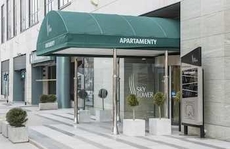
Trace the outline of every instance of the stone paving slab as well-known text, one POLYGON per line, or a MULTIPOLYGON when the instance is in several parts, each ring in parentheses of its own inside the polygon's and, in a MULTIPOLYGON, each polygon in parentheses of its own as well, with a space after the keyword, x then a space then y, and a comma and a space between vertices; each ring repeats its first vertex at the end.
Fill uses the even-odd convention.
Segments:
MULTIPOLYGON (((0 103, 0 111, 2 114, 2 116, 11 108, 18 106, 24 109, 28 112, 28 116, 29 120, 27 123, 29 130, 30 143, 17 144, 13 144, 4 138, 0 135, 0 149, 37 149, 38 146, 41 149, 109 149, 230 149, 230 142, 222 141, 208 138, 202 139, 196 136, 188 136, 180 135, 180 133, 175 133, 176 128, 173 135, 161 136, 157 136, 151 135, 146 131, 146 136, 142 137, 129 137, 122 134, 115 136, 111 134, 111 122, 101 123, 96 122, 92 118, 90 123, 81 123, 77 125, 74 125, 73 120, 73 109, 63 109, 55 110, 39 111, 37 106, 26 106, 22 104, 18 103, 14 105, 4 104, 0 103), (29 144, 31 143, 36 145, 29 144)), ((120 124, 119 127, 121 133, 122 127, 120 124)))
POLYGON ((198 137, 185 136, 177 134, 170 135, 166 136, 156 136, 146 133, 146 136, 142 137, 129 137, 122 134, 115 136, 111 134, 111 123, 96 123, 92 121, 91 123, 82 123, 75 126, 73 123, 73 121, 69 115, 62 112, 55 112, 51 111, 44 113, 38 113, 36 114, 43 118, 51 121, 55 121, 57 124, 46 125, 34 127, 30 128, 37 132, 44 133, 48 137, 56 141, 57 141, 63 145, 68 145, 68 147, 73 148, 77 145, 84 146, 85 142, 85 149, 89 148, 112 149, 134 148, 139 149, 150 149, 154 148, 161 149, 230 149, 230 142, 228 142, 212 139, 204 138, 206 139, 201 139, 198 137), (61 140, 57 139, 61 138, 61 140))
POLYGON ((30 143, 22 143, 14 144, 0 134, 0 149, 37 149, 39 148, 34 145, 30 143))

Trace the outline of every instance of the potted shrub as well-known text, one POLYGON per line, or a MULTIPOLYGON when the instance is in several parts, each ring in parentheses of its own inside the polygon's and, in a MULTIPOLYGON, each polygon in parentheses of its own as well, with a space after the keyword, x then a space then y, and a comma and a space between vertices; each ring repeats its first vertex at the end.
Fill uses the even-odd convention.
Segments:
POLYGON ((171 134, 171 119, 166 118, 162 118, 161 110, 162 110, 161 108, 164 104, 165 100, 165 96, 164 93, 160 92, 157 92, 153 97, 153 103, 156 105, 159 112, 159 118, 150 118, 149 121, 149 132, 150 134, 159 135, 167 135, 171 134))
POLYGON ((180 103, 181 97, 181 92, 179 90, 176 94, 175 98, 174 99, 176 103, 180 103))
POLYGON ((107 121, 111 121, 112 119, 112 111, 109 109, 105 109, 104 103, 104 99, 107 97, 108 93, 108 92, 107 90, 102 88, 102 89, 99 90, 98 97, 102 99, 102 109, 96 109, 95 111, 95 115, 96 121, 103 122, 107 121))
POLYGON ((139 105, 139 102, 136 96, 137 95, 131 94, 126 98, 126 99, 128 103, 129 106, 132 107, 132 111, 133 119, 124 119, 123 122, 123 134, 130 136, 145 136, 145 120, 140 119, 136 119, 135 116, 135 107, 139 105))
POLYGON ((46 95, 44 94, 40 96, 39 110, 57 110, 58 108, 58 103, 56 101, 57 97, 56 99, 56 95, 52 94, 46 95))
POLYGON ((16 143, 24 142, 28 142, 28 131, 25 125, 26 121, 28 120, 27 117, 27 112, 23 110, 20 108, 14 108, 10 110, 9 110, 6 115, 6 119, 9 124, 8 127, 8 137, 11 142, 16 143))

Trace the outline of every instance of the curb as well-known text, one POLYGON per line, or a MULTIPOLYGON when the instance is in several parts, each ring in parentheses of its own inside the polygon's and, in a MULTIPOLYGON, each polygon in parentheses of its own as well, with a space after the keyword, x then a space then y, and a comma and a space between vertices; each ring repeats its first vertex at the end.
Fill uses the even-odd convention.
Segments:
POLYGON ((29 139, 29 143, 30 143, 39 148, 40 149, 49 149, 45 147, 36 141, 32 139, 29 139))

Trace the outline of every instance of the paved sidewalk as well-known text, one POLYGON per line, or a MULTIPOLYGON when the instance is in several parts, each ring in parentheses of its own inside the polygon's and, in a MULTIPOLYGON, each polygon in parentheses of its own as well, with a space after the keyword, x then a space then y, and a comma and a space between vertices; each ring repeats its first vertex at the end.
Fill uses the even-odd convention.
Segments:
POLYGON ((34 144, 28 143, 14 144, 10 142, 10 141, 1 135, 0 136, 0 149, 39 149, 33 145, 34 144))
MULTIPOLYGON (((230 149, 230 142, 227 142, 214 139, 207 139, 209 138, 201 139, 196 136, 188 136, 180 135, 180 133, 175 131, 172 135, 164 136, 155 136, 148 133, 143 137, 129 137, 122 134, 115 136, 111 134, 111 123, 100 123, 96 122, 92 119, 91 123, 81 123, 77 125, 73 125, 73 109, 64 109, 45 111, 39 111, 37 106, 25 106, 22 104, 16 104, 19 106, 26 110, 27 110, 29 119, 27 125, 29 129, 29 134, 30 142, 26 144, 13 144, 5 139, 6 143, 1 143, 2 136, 0 139, 0 149, 12 149, 10 148, 20 149, 20 145, 23 146, 23 149, 32 149, 37 148, 30 143, 33 143, 44 149, 111 149, 230 149)), ((5 105, 0 103, 0 113, 6 111, 15 106, 9 105, 5 105)), ((120 125, 120 131, 122 126, 120 125)))
POLYGON ((179 132, 175 133, 175 131, 172 135, 164 136, 157 136, 151 135, 147 133, 145 137, 129 137, 122 134, 115 136, 111 134, 111 123, 100 123, 93 121, 93 119, 91 123, 81 123, 77 125, 73 125, 73 109, 62 109, 64 110, 52 111, 47 111, 39 112, 35 115, 54 122, 54 124, 48 124, 41 126, 30 126, 30 138, 39 144, 41 144, 48 149, 73 149, 77 148, 92 149, 225 149, 230 148, 230 142, 221 141, 213 139, 207 139, 209 138, 201 139, 196 136, 188 136, 180 135, 179 132))

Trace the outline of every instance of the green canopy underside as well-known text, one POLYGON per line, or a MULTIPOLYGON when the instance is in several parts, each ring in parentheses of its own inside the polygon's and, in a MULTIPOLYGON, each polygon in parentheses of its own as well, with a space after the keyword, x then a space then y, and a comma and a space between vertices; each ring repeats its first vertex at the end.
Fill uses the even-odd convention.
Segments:
MULTIPOLYGON (((70 48, 81 48, 85 50, 90 48, 99 49, 132 49, 155 50, 165 50, 169 49, 178 53, 180 44, 180 29, 179 22, 175 20, 160 18, 143 17, 131 16, 125 16, 110 14, 79 13, 78 12, 50 11, 44 19, 41 26, 37 42, 37 55, 54 55, 59 51, 70 48)), ((89 55, 93 55, 98 51, 94 49, 93 53, 89 53, 89 55)), ((82 53, 76 53, 75 55, 79 55, 82 53)))

